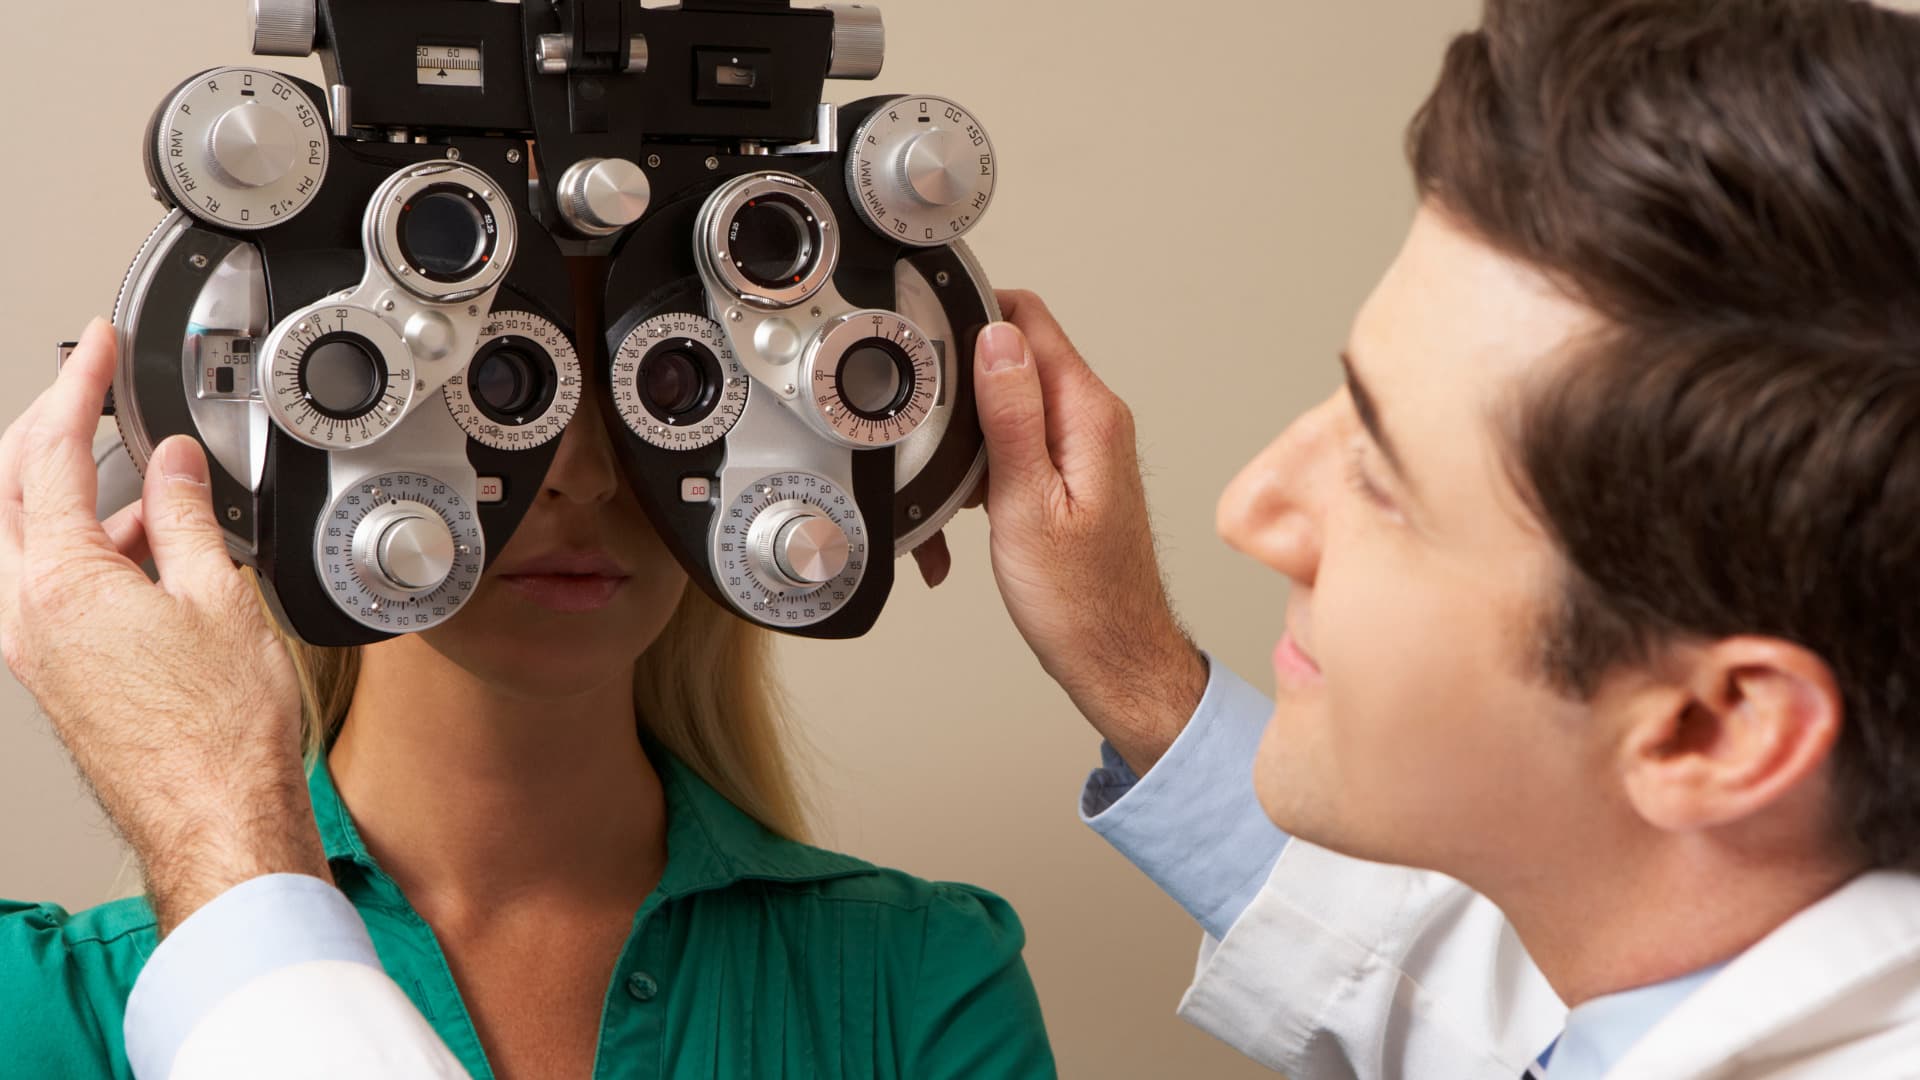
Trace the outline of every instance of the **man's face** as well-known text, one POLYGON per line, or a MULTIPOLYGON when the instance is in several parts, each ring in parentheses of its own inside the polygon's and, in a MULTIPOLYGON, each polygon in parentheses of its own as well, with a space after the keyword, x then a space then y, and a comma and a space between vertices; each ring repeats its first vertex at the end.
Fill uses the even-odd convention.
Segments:
POLYGON ((1603 794, 1607 733, 1592 709, 1556 696, 1531 670, 1532 631, 1557 588, 1557 558, 1507 478, 1495 427, 1522 380, 1561 362, 1570 339, 1594 326, 1591 312, 1556 293, 1539 274, 1480 243, 1430 207, 1419 212, 1405 247, 1357 318, 1347 353, 1348 385, 1291 426, 1241 473, 1221 499, 1219 526, 1226 541, 1289 577, 1294 587, 1275 661, 1279 699, 1256 762, 1256 787, 1269 816, 1295 836, 1365 858, 1429 867, 1462 876, 1494 860, 1526 859, 1565 841, 1595 804, 1582 793, 1603 794))

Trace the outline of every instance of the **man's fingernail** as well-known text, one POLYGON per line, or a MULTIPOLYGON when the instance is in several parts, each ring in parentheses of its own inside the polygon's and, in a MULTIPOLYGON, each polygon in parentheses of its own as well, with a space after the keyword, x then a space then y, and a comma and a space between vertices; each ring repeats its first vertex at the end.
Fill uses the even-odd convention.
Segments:
POLYGON ((995 323, 982 332, 978 346, 981 351, 983 365, 987 371, 1007 370, 1024 366, 1027 362, 1027 349, 1024 337, 1018 328, 1008 323, 995 323))
POLYGON ((186 481, 202 485, 209 483, 206 464, 202 455, 195 453, 184 437, 169 439, 159 450, 160 467, 164 476, 171 480, 186 481))

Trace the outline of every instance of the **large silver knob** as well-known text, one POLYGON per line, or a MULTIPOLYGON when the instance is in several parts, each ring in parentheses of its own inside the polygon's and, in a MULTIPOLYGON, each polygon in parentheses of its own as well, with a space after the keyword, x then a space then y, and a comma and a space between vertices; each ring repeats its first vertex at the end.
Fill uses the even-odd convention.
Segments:
POLYGON ((651 191, 650 182, 644 170, 633 162, 617 158, 590 158, 576 163, 564 173, 556 190, 556 204, 562 217, 571 227, 588 236, 606 236, 616 233, 640 220, 650 205, 651 191))
POLYGON ((317 0, 250 0, 250 16, 252 28, 252 50, 256 55, 271 56, 306 57, 313 54, 317 30, 317 0))
POLYGON ((293 121, 286 113, 256 102, 247 102, 229 110, 215 122, 209 135, 209 159, 222 178, 238 187, 259 188, 278 183, 292 171, 295 162, 296 132, 293 121))
POLYGON ((935 130, 913 138, 900 153, 897 171, 901 185, 917 200, 930 207, 949 207, 974 194, 977 157, 970 144, 955 131, 935 130))
POLYGON ((879 7, 869 3, 842 3, 824 5, 834 16, 833 50, 828 77, 836 79, 871 80, 879 78, 884 65, 886 49, 884 20, 879 7))
POLYGON ((816 588, 836 579, 847 570, 851 549, 850 540, 840 526, 811 505, 795 501, 787 505, 773 507, 757 517, 750 531, 749 546, 756 570, 768 579, 801 589, 816 588))
POLYGON ((454 568, 456 544, 447 523, 431 506, 409 500, 400 500, 380 506, 367 514, 354 533, 355 562, 378 580, 370 584, 407 596, 425 595, 439 588, 454 568))

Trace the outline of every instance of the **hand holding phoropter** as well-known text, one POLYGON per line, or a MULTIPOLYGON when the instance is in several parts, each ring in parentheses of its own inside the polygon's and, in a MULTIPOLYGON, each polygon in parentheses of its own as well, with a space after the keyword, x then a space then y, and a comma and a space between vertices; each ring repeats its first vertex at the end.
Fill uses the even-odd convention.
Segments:
POLYGON ((999 324, 983 332, 976 354, 976 387, 990 460, 987 505, 995 576, 1014 622, 1049 674, 1137 772, 1143 775, 1159 760, 1199 703, 1208 679, 1206 663, 1178 625, 1162 584, 1136 452, 1132 413, 1082 359, 1040 299, 1031 293, 1002 292, 998 300, 1011 325, 999 324))
POLYGON ((143 499, 102 524, 94 517, 96 478, 90 445, 115 364, 114 331, 96 321, 49 390, 0 437, 0 649, 13 672, 37 699, 142 864, 163 933, 232 885, 269 872, 329 876, 306 794, 299 744, 299 694, 294 672, 247 577, 231 561, 211 504, 205 455, 194 440, 176 437, 162 444, 148 464, 143 499), (157 586, 137 566, 150 555, 160 572, 157 586))

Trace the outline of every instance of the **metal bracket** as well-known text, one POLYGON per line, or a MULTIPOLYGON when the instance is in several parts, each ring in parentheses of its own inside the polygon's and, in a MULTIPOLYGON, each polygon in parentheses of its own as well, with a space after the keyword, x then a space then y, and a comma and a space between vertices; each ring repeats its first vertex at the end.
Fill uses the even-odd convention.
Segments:
POLYGON ((838 153, 839 139, 838 110, 834 105, 823 103, 817 106, 816 136, 812 142, 773 147, 771 154, 785 156, 838 153))

